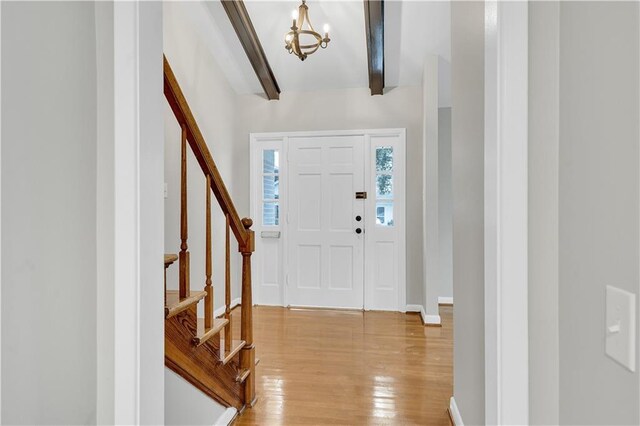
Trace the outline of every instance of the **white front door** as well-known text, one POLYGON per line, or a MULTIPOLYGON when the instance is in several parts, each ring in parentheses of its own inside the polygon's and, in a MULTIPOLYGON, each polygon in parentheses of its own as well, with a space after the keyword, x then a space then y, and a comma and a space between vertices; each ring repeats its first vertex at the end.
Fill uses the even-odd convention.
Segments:
POLYGON ((267 305, 346 308, 372 310, 404 310, 406 305, 405 192, 405 131, 401 129, 362 130, 251 134, 251 209, 256 237, 253 280, 255 303, 267 305), (356 199, 355 192, 368 191, 368 199, 356 199))
POLYGON ((288 303, 292 306, 307 306, 363 309, 364 243, 364 225, 365 199, 356 199, 355 192, 365 191, 364 166, 364 135, 345 136, 289 137, 289 240, 288 303))

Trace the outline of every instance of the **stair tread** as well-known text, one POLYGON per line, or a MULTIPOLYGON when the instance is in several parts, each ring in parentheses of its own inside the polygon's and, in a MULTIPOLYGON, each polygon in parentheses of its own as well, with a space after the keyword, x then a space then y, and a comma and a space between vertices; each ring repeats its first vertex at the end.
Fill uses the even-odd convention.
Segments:
POLYGON ((164 261, 165 267, 167 267, 173 263, 177 260, 178 260, 178 255, 174 254, 164 254, 164 261))
POLYGON ((234 358, 233 357, 247 344, 244 340, 232 340, 231 345, 231 349, 228 353, 225 349, 225 340, 221 338, 220 345, 220 355, 219 357, 224 366, 225 365, 234 358))
POLYGON ((238 373, 238 367, 234 360, 224 366, 218 359, 218 338, 214 337, 201 346, 195 346, 192 341, 197 329, 198 321, 195 309, 187 309, 182 313, 166 320, 165 325, 165 365, 207 396, 223 405, 232 406, 239 410, 244 406, 244 385, 236 381, 238 373))
MULTIPOLYGON (((249 375, 251 370, 247 369, 241 369, 236 377, 236 381, 239 383, 243 383, 249 375)), ((261 360, 257 357, 254 365, 257 366, 260 361, 261 360)))
POLYGON ((223 318, 217 318, 213 320, 213 325, 210 329, 205 329, 204 318, 198 318, 197 323, 197 331, 196 335, 193 339, 194 344, 201 345, 209 339, 217 334, 227 325, 229 321, 223 318))
POLYGON ((169 318, 186 309, 190 306, 197 303, 206 296, 206 291, 191 291, 189 297, 182 299, 179 298, 179 290, 166 290, 165 318, 169 318))
POLYGON ((248 369, 242 369, 241 372, 240 370, 236 379, 237 382, 242 383, 246 380, 250 373, 250 370, 248 369))

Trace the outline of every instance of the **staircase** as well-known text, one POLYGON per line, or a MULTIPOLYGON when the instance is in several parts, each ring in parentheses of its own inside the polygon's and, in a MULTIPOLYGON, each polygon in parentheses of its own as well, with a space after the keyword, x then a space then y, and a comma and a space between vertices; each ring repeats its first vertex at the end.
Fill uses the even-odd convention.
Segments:
POLYGON ((253 221, 247 218, 241 219, 238 214, 189 107, 165 56, 164 61, 164 94, 181 128, 181 201, 180 252, 176 254, 165 254, 165 365, 207 395, 227 407, 234 407, 240 411, 255 404, 255 347, 253 343, 251 277, 251 256, 254 250, 254 232, 250 229, 253 221), (187 186, 187 144, 193 153, 203 173, 206 184, 205 285, 203 291, 190 291, 190 255, 188 245, 187 186), (225 284, 225 313, 219 318, 214 318, 212 277, 211 220, 211 193, 215 197, 226 219, 225 284), (231 234, 235 240, 242 258, 242 282, 240 340, 233 340, 232 334, 230 261, 231 255, 231 234), (179 290, 166 290, 166 272, 177 261, 179 270, 179 290), (197 304, 204 302, 204 318, 197 318, 197 304))

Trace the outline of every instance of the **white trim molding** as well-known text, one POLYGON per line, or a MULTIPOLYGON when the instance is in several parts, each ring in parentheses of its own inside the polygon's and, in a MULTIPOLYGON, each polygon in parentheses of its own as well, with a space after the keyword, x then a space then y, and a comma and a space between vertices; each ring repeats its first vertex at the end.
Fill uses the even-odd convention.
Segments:
POLYGON ((156 285, 163 280, 163 267, 158 261, 163 254, 164 238, 164 203, 163 194, 164 156, 162 72, 162 7, 160 3, 133 1, 96 5, 96 47, 99 64, 98 77, 98 140, 96 201, 98 206, 97 229, 98 306, 97 321, 97 422, 120 424, 164 424, 164 322, 157 319, 163 316, 163 287, 156 285))
POLYGON ((445 297, 441 296, 439 297, 438 298, 438 304, 441 305, 453 305, 453 297, 445 297))
POLYGON ((423 74, 423 139, 422 144, 423 152, 422 165, 423 171, 422 180, 423 188, 422 192, 423 226, 422 238, 423 242, 423 303, 426 312, 433 322, 438 315, 438 294, 441 278, 440 266, 439 215, 439 138, 438 97, 439 77, 438 72, 439 56, 429 54, 425 60, 423 74))
POLYGON ((227 426, 231 425, 237 415, 238 411, 234 408, 232 407, 228 407, 222 414, 214 423, 213 426, 227 426))
MULTIPOLYGON (((214 318, 217 318, 224 314, 226 310, 226 306, 222 306, 214 310, 214 318)), ((236 298, 231 301, 230 305, 230 309, 234 309, 236 307, 241 304, 241 298, 236 298)))
POLYGON ((140 424, 140 286, 140 208, 139 203, 140 143, 139 62, 139 4, 135 2, 125 3, 114 3, 114 28, 113 32, 114 48, 114 139, 113 143, 114 155, 113 170, 114 186, 113 191, 115 212, 114 219, 114 307, 115 311, 114 320, 114 391, 113 419, 116 424, 140 424))
POLYGON ((417 304, 407 304, 405 310, 407 312, 412 312, 419 313, 421 317, 422 321, 425 325, 441 325, 441 319, 440 315, 427 315, 425 311, 424 306, 417 304))
POLYGON ((424 321, 425 325, 429 325, 440 326, 441 324, 441 319, 440 315, 425 315, 424 317, 424 321))
POLYGON ((528 3, 487 0, 485 4, 485 245, 485 424, 529 424, 528 335, 528 3))
MULTIPOLYGON (((1 131, 1 115, 1 105, 0 107, 0 165, 1 163, 1 148, 2 144, 1 131)), ((0 2, 0 47, 1 45, 1 24, 2 18, 1 20, 2 12, 1 14, 2 6, 2 2, 0 2)), ((0 277, 2 276, 1 270, 2 258, 1 249, 0 251, 0 277)), ((0 424, 2 424, 2 416, 1 403, 0 406, 0 424)), ((1 305, 1 289, 2 287, 0 278, 0 307, 1 305)), ((2 397, 1 386, 0 387, 0 401, 2 401, 2 397)), ((2 211, 1 202, 0 200, 0 217, 2 216, 1 213, 2 211)), ((0 348, 1 349, 1 333, 0 331, 0 348)), ((0 67, 0 83, 1 81, 1 65, 0 67)), ((0 242, 1 240, 1 225, 0 227, 0 242)), ((0 371, 0 384, 1 382, 1 368, 0 371)), ((0 365, 2 365, 1 359, 1 354, 0 356, 0 365)), ((2 99, 1 94, 1 88, 0 91, 0 99, 2 99)), ((0 48, 0 59, 1 57, 1 46, 0 48)), ((0 168, 0 177, 1 175, 1 166, 0 168)), ((0 319, 1 317, 1 310, 0 308, 0 319)), ((0 189, 1 187, 1 179, 0 181, 0 189)), ((0 350, 0 354, 3 352, 0 350)), ((1 194, 0 199, 1 200, 1 194)), ((1 331, 1 325, 0 328, 1 331)))
POLYGON ((423 306, 422 305, 414 304, 407 304, 405 310, 405 312, 419 313, 421 317, 422 322, 426 324, 426 314, 423 306))
POLYGON ((449 413, 454 426, 464 426, 464 424, 459 410, 455 400, 453 396, 450 399, 449 409, 449 413))

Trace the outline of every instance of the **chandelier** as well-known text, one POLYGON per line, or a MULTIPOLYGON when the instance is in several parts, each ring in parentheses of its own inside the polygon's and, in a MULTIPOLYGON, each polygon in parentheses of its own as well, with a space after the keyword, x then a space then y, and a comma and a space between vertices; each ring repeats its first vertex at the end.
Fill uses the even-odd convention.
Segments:
POLYGON ((306 59, 308 55, 312 54, 320 48, 326 48, 330 41, 329 34, 329 27, 326 23, 324 26, 324 37, 314 30, 308 15, 308 7, 306 4, 306 0, 302 0, 302 2, 298 9, 292 12, 293 23, 290 31, 285 36, 285 47, 288 52, 296 55, 302 62, 306 59))

